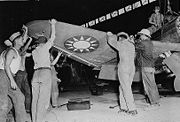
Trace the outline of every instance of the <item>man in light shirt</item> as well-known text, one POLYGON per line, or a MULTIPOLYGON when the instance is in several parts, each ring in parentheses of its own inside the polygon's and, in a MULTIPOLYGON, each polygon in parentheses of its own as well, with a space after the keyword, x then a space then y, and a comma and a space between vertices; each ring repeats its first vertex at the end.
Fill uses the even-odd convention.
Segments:
POLYGON ((41 122, 43 121, 45 117, 50 103, 51 84, 51 68, 50 55, 49 51, 52 46, 53 46, 53 42, 55 38, 55 26, 56 20, 52 19, 50 22, 51 26, 52 29, 50 38, 48 39, 44 36, 40 36, 37 40, 38 45, 32 52, 32 54, 34 62, 34 73, 33 78, 31 84, 32 82, 32 118, 33 122, 41 122))
POLYGON ((120 108, 119 113, 126 113, 126 114, 134 116, 135 115, 138 113, 135 105, 132 91, 131 87, 135 72, 135 66, 134 62, 135 54, 135 49, 134 42, 133 38, 130 38, 128 34, 123 32, 117 34, 117 36, 112 34, 113 33, 109 32, 107 34, 108 39, 108 43, 114 48, 118 51, 119 56, 118 71, 118 77, 120 85, 119 86, 119 96, 120 108))

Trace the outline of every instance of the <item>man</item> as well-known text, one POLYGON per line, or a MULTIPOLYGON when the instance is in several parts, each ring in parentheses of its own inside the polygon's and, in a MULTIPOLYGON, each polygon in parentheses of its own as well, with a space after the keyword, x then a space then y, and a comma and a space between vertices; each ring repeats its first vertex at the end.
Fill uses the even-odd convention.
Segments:
POLYGON ((136 40, 136 48, 137 54, 136 58, 139 65, 141 69, 142 73, 142 78, 145 92, 147 96, 147 99, 151 106, 155 106, 159 105, 159 94, 155 81, 154 74, 155 70, 154 67, 153 50, 153 44, 150 39, 151 38, 150 31, 147 29, 142 29, 139 33, 138 31, 138 35, 140 35, 140 39, 138 40, 136 40))
POLYGON ((154 9, 155 13, 153 13, 149 19, 149 23, 152 25, 149 29, 151 33, 151 34, 155 32, 162 27, 164 19, 163 13, 162 15, 160 12, 160 7, 159 6, 155 6, 155 11, 154 9))
POLYGON ((23 37, 20 32, 18 32, 13 34, 12 35, 9 39, 10 40, 12 44, 13 42, 12 47, 11 47, 4 52, 2 56, 3 58, 3 63, 0 67, 0 122, 6 122, 7 113, 9 112, 8 100, 8 96, 10 97, 13 103, 15 111, 15 121, 18 122, 27 122, 27 115, 25 110, 24 101, 24 96, 21 92, 16 83, 14 77, 19 69, 20 65, 21 59, 19 52, 21 47, 24 45, 23 38, 23 37))
POLYGON ((53 55, 52 52, 50 56, 51 64, 51 69, 52 81, 51 94, 51 98, 52 106, 53 108, 58 107, 58 97, 59 95, 58 82, 61 82, 61 80, 57 78, 57 74, 59 73, 56 72, 55 65, 58 61, 62 53, 62 52, 59 51, 57 56, 56 57, 55 59, 53 55))
POLYGON ((35 71, 33 75, 32 84, 32 118, 33 122, 43 122, 44 119, 50 103, 51 84, 51 66, 49 49, 53 46, 53 42, 55 38, 55 27, 56 19, 55 21, 54 19, 50 21, 52 30, 51 33, 49 40, 44 36, 40 36, 37 40, 38 45, 32 52, 32 54, 34 62, 34 69, 35 71))
POLYGON ((119 89, 119 93, 120 111, 118 112, 124 112, 130 115, 135 115, 138 113, 135 106, 133 95, 131 87, 135 72, 135 66, 134 62, 135 54, 134 40, 132 39, 130 39, 129 35, 123 32, 117 34, 117 37, 112 34, 111 32, 107 33, 108 37, 108 43, 118 51, 120 62, 119 60, 118 67, 118 76, 120 84, 119 89))
POLYGON ((21 50, 20 54, 21 58, 21 62, 19 70, 16 75, 15 78, 15 82, 16 80, 17 85, 20 89, 24 95, 25 97, 25 107, 27 112, 29 113, 31 109, 31 91, 29 83, 27 77, 27 73, 25 67, 25 63, 26 57, 28 57, 32 55, 28 53, 26 53, 26 49, 27 50, 29 46, 32 41, 32 38, 30 37, 27 39, 28 41, 25 46, 24 48, 23 46, 23 50, 21 50))
MULTIPOLYGON (((31 43, 32 42, 32 38, 28 36, 28 29, 27 27, 23 25, 22 29, 23 33, 22 38, 23 36, 23 42, 27 44, 19 51, 20 53, 21 58, 21 62, 20 67, 14 78, 15 78, 15 81, 18 87, 24 95, 25 97, 25 107, 27 112, 29 113, 31 108, 31 91, 28 80, 27 79, 27 73, 25 69, 25 61, 26 57, 28 57, 31 55, 27 53, 26 52, 26 51, 31 43)), ((7 40, 4 42, 6 46, 12 46, 12 44, 10 40, 7 40)))

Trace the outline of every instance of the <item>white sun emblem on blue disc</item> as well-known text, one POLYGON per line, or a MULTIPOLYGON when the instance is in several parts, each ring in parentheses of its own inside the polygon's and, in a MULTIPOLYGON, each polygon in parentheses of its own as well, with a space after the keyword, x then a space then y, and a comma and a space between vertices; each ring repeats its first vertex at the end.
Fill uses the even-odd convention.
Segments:
POLYGON ((86 35, 78 35, 80 36, 75 36, 70 38, 65 41, 64 45, 66 49, 79 53, 84 53, 91 52, 95 50, 99 47, 99 43, 97 39, 93 37, 86 35))

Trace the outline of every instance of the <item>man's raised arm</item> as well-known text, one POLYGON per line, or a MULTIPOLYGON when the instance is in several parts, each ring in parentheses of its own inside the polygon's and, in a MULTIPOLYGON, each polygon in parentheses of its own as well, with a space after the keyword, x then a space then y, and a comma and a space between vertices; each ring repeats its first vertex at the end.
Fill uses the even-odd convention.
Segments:
POLYGON ((109 45, 116 49, 117 49, 117 36, 112 34, 111 32, 107 32, 107 41, 109 45))

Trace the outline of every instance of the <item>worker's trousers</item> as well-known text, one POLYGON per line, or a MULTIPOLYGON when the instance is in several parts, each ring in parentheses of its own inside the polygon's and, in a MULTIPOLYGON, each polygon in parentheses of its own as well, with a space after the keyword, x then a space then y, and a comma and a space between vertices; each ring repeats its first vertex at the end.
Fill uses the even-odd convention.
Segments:
POLYGON ((146 67, 142 68, 142 76, 143 84, 145 92, 146 96, 147 95, 149 103, 152 104, 158 104, 159 102, 160 97, 159 94, 157 86, 155 81, 154 74, 154 68, 149 67, 146 67))
POLYGON ((25 101, 24 95, 22 93, 18 87, 16 90, 13 90, 10 86, 10 82, 8 77, 5 71, 0 69, 0 122, 6 122, 8 112, 9 112, 12 106, 9 106, 13 104, 15 110, 15 121, 18 122, 23 122, 27 121, 27 114, 26 114, 24 101, 25 101), (8 103, 12 103, 12 104, 8 104, 8 103), (7 98, 9 97, 10 99, 7 98))
POLYGON ((50 102, 51 85, 52 84, 51 81, 51 69, 39 69, 41 70, 36 70, 34 73, 32 81, 32 111, 31 109, 32 113, 32 118, 33 122, 43 122, 46 115, 47 114, 50 102))
POLYGON ((120 84, 119 87, 119 95, 120 109, 130 110, 134 110, 136 109, 133 96, 132 89, 131 87, 135 72, 135 67, 133 66, 131 66, 130 70, 125 69, 125 67, 124 66, 120 66, 124 64, 119 64, 118 67, 118 76, 120 84))

